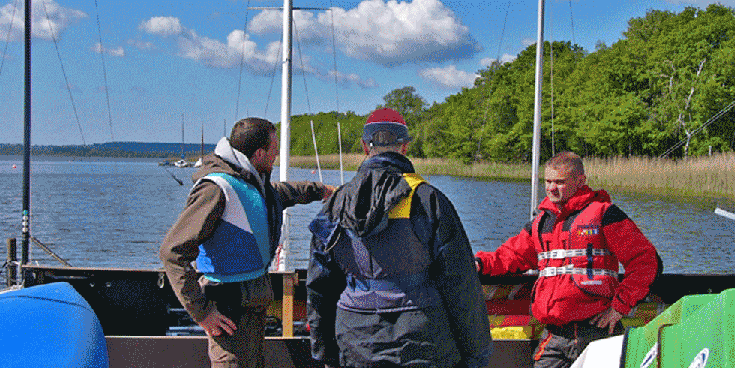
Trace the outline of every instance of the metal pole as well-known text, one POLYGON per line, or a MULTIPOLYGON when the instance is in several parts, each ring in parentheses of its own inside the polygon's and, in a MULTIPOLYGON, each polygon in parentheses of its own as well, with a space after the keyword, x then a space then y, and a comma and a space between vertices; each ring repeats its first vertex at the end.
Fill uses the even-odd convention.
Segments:
MULTIPOLYGON (((284 0, 283 15, 283 44, 282 81, 281 106, 280 143, 280 181, 284 182, 288 181, 288 170, 290 162, 290 126, 291 104, 291 96, 292 44, 291 38, 292 18, 293 5, 291 0, 284 0)), ((290 218, 289 210, 287 208, 283 213, 282 247, 279 258, 278 271, 283 272, 287 270, 287 260, 290 250, 289 238, 290 218)))
POLYGON ((21 264, 26 265, 29 261, 30 220, 30 162, 31 140, 31 38, 31 16, 32 4, 31 0, 25 0, 25 90, 24 113, 24 152, 23 175, 22 224, 22 249, 21 264))
POLYGON ((543 73, 543 55, 544 43, 543 39, 544 21, 544 0, 539 0, 538 5, 538 24, 537 33, 536 56, 535 87, 535 100, 534 123, 533 135, 532 158, 532 184, 530 210, 530 218, 533 219, 535 210, 538 204, 538 194, 539 176, 538 172, 540 156, 541 109, 543 73))
POLYGON ((320 182, 324 183, 323 182, 323 179, 318 152, 317 142, 316 141, 314 127, 313 120, 310 121, 310 122, 312 137, 312 139, 315 151, 315 156, 318 173, 320 182))
POLYGON ((17 259, 17 253, 16 238, 8 238, 7 241, 7 286, 10 287, 16 284, 17 271, 16 273, 17 259))
POLYGON ((339 120, 337 123, 338 136, 339 150, 340 170, 340 184, 344 185, 344 180, 343 159, 342 149, 341 138, 341 128, 339 120))

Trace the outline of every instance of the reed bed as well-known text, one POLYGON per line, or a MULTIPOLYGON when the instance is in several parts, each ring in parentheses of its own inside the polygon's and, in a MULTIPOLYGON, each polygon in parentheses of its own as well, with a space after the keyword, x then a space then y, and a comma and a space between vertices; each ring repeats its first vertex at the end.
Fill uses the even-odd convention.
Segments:
MULTIPOLYGON (((510 180, 515 181, 530 180, 531 170, 531 164, 521 164, 486 162, 481 163, 465 164, 458 160, 445 158, 410 158, 417 172, 423 175, 440 175, 478 178, 492 180, 510 180)), ((310 168, 316 168, 316 159, 312 156, 291 156, 290 165, 295 167, 310 168)), ((343 156, 343 164, 344 170, 356 170, 366 157, 365 155, 351 154, 343 156)), ((325 155, 319 157, 321 169, 339 169, 339 155, 325 155)))
MULTIPOLYGON (((594 188, 668 197, 680 199, 735 199, 735 153, 726 153, 703 157, 696 157, 678 160, 640 157, 586 158, 584 162, 588 183, 594 188)), ((411 158, 417 172, 423 175, 443 175, 476 178, 486 180, 529 181, 531 174, 531 164, 487 162, 465 164, 456 159, 438 158, 411 158)), ((364 159, 365 155, 352 154, 343 156, 343 165, 345 170, 356 170, 364 159)), ((315 157, 293 156, 290 164, 297 167, 316 168, 315 157)), ((339 169, 339 155, 325 155, 320 157, 321 167, 325 169, 339 169)), ((539 170, 539 175, 543 178, 543 165, 539 170)))
POLYGON ((585 159, 585 168, 589 183, 595 186, 632 192, 679 198, 706 198, 711 199, 726 198, 735 199, 735 153, 724 153, 711 156, 698 157, 676 160, 656 158, 645 158, 639 157, 625 158, 619 157, 602 159, 596 158, 585 159))

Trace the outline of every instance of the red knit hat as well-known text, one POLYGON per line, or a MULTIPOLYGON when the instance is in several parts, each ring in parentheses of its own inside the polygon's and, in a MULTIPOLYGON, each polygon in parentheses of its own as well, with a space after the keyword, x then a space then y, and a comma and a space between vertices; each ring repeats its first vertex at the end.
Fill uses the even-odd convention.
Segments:
POLYGON ((374 111, 368 118, 364 127, 363 136, 363 140, 370 145, 377 145, 382 146, 406 143, 412 139, 409 135, 405 120, 397 111, 389 108, 383 108, 374 111), (382 142, 378 143, 373 141, 374 134, 380 131, 385 131, 393 133, 396 137, 395 142, 382 142))

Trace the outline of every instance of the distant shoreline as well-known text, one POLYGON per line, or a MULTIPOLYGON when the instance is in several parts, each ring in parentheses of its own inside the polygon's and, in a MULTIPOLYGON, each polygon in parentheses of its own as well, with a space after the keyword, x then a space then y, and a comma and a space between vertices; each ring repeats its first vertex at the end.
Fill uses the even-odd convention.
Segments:
MULTIPOLYGON (((585 158, 586 173, 590 186, 594 188, 682 201, 726 202, 731 206, 735 200, 735 153, 715 154, 717 155, 678 160, 638 157, 618 158, 585 158)), ((512 181, 530 181, 531 165, 527 163, 500 163, 486 162, 466 164, 456 159, 434 158, 411 158, 417 172, 423 175, 466 177, 481 180, 512 181)), ((33 154, 32 161, 76 161, 85 162, 114 161, 156 163, 165 160, 178 160, 177 156, 165 157, 125 157, 95 156, 89 157, 33 154)), ((312 169, 317 168, 315 156, 291 156, 290 165, 294 167, 312 169)), ((365 155, 349 154, 343 156, 343 166, 345 171, 355 171, 364 159, 365 155)), ((340 166, 339 155, 321 155, 320 165, 322 169, 338 170, 340 166)), ((0 161, 17 161, 18 169, 22 161, 22 155, 0 155, 0 161)), ((187 157, 192 163, 200 156, 199 155, 187 157)), ((543 169, 539 174, 543 177, 543 169)))

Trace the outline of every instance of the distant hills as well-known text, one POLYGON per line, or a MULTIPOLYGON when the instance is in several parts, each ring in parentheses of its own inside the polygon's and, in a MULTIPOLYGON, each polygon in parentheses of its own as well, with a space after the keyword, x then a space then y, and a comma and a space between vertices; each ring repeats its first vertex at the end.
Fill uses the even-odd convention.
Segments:
MULTIPOLYGON (((180 157, 182 154, 182 143, 155 143, 133 142, 111 142, 107 143, 84 145, 53 146, 35 145, 31 146, 31 154, 36 155, 82 157, 102 157, 153 158, 167 158, 180 157)), ((23 155, 23 144, 0 144, 0 155, 23 155)), ((183 154, 187 157, 199 157, 202 148, 200 144, 183 144, 183 154)), ((211 153, 215 149, 215 144, 205 144, 203 149, 205 154, 211 153)))

